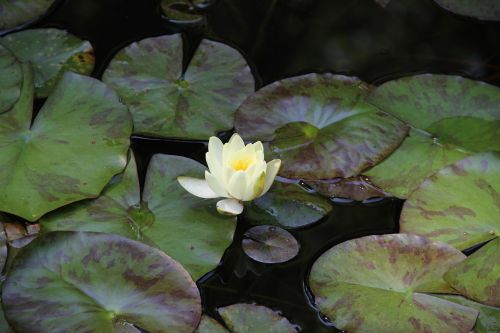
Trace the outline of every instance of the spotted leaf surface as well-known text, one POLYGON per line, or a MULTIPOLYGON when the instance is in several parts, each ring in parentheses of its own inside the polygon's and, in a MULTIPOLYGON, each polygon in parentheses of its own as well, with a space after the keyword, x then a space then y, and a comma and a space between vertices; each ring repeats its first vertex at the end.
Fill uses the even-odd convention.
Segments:
POLYGON ((398 149, 380 164, 364 172, 378 187, 400 198, 407 198, 411 192, 417 188, 422 181, 444 167, 472 154, 488 150, 500 150, 500 110, 498 106, 500 99, 500 88, 488 84, 454 76, 424 74, 400 79, 385 83, 373 91, 368 99, 373 104, 403 120, 412 126, 409 136, 398 149))
POLYGON ((203 315, 201 319, 200 323, 195 333, 230 333, 223 326, 214 319, 206 315, 203 315))
POLYGON ((435 0, 435 2, 445 9, 457 14, 467 16, 473 17, 484 20, 500 21, 500 3, 495 0, 477 0, 473 1, 467 0, 435 0))
POLYGON ((353 200, 362 201, 366 199, 378 197, 386 197, 390 195, 369 182, 366 176, 356 176, 356 177, 331 179, 329 180, 307 181, 307 185, 323 195, 333 198, 337 197, 353 199, 353 200))
POLYGON ((356 332, 382 332, 386 331, 401 332, 470 332, 478 314, 476 310, 446 301, 425 293, 448 293, 453 291, 443 279, 443 273, 466 258, 461 252, 443 243, 432 242, 423 237, 403 234, 391 234, 393 235, 369 236, 347 241, 335 246, 320 256, 312 268, 309 280, 311 290, 321 311, 340 329, 356 332))
POLYGON ((434 240, 445 242, 459 249, 463 250, 494 238, 500 235, 500 196, 500 157, 498 153, 482 153, 461 160, 450 166, 443 169, 423 182, 419 188, 408 198, 403 207, 400 220, 400 228, 401 232, 423 235, 434 240))
POLYGON ((27 23, 36 19, 43 15, 48 10, 55 0, 0 0, 0 30, 10 29, 22 24, 27 23))
POLYGON ((297 331, 293 325, 287 319, 276 312, 266 307, 258 305, 239 303, 217 309, 224 320, 229 329, 234 333, 250 333, 257 332, 280 333, 297 333, 297 331))
POLYGON ((34 75, 35 93, 37 97, 47 97, 61 78, 65 71, 69 70, 84 75, 88 75, 92 72, 95 60, 92 47, 89 42, 80 39, 62 30, 50 28, 46 29, 32 29, 10 34, 0 40, 0 43, 12 51, 21 62, 30 62, 33 67, 34 75))
POLYGON ((452 287, 468 298, 492 306, 500 306, 500 238, 496 238, 471 255, 465 260, 456 266, 452 268, 446 273, 445 278, 452 287))
POLYGON ((23 72, 20 64, 15 57, 13 53, 6 48, 0 45, 0 114, 9 110, 10 110, 20 97, 21 92, 21 88, 23 84, 23 72))
POLYGON ((264 225, 251 228, 244 233, 244 238, 242 241, 242 246, 243 250, 248 256, 256 261, 269 264, 286 262, 294 258, 299 253, 299 244, 292 234, 285 230, 275 226, 264 225))
POLYGON ((203 40, 191 60, 186 71, 182 73, 182 39, 180 35, 172 35, 149 38, 132 44, 119 52, 111 62, 103 77, 104 81, 108 83, 118 92, 130 109, 134 119, 134 131, 138 133, 170 137, 205 140, 220 131, 232 129, 234 113, 243 100, 254 91, 254 79, 246 62, 239 52, 229 46, 213 41, 203 40))
POLYGON ((17 331, 29 333, 34 332, 89 332, 104 333, 115 332, 114 323, 120 321, 135 325, 149 332, 193 332, 197 325, 201 315, 201 303, 198 289, 186 271, 176 262, 162 252, 144 244, 115 235, 95 233, 67 232, 55 232, 40 237, 23 250, 18 256, 4 285, 2 298, 6 315, 9 321, 17 331))
POLYGON ((0 211, 11 213, 32 221, 36 220, 46 213, 69 203, 91 197, 96 197, 113 175, 122 171, 126 164, 126 158, 131 130, 131 119, 126 107, 119 102, 118 96, 106 86, 97 80, 72 73, 66 73, 31 125, 34 90, 30 68, 25 65, 24 70, 24 81, 22 95, 13 109, 0 115, 0 204, 0 211))
POLYGON ((269 143, 269 154, 281 159, 283 163, 279 175, 289 178, 299 178, 313 180, 355 176, 364 169, 378 163, 395 149, 406 136, 407 128, 403 123, 365 102, 364 98, 370 88, 356 78, 327 74, 309 74, 276 82, 263 88, 245 100, 236 113, 235 122, 236 131, 248 140, 261 140, 269 143))
POLYGON ((61 230, 91 231, 113 233, 144 242, 160 249, 182 264, 195 280, 199 278, 217 266, 225 250, 231 244, 236 225, 236 218, 219 215, 216 210, 216 200, 204 200, 189 194, 179 185, 176 178, 182 175, 193 177, 203 177, 205 167, 197 162, 183 157, 163 155, 154 155, 148 168, 144 191, 141 198, 135 160, 131 159, 123 175, 114 179, 99 198, 66 207, 49 215, 41 221, 42 232, 61 230))

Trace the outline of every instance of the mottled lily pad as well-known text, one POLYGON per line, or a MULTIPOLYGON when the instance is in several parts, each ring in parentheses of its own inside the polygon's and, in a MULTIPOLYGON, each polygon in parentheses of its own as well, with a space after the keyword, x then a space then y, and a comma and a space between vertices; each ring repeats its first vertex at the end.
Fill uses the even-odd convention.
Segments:
MULTIPOLYGON (((11 109, 18 100, 21 94, 21 88, 23 84, 23 72, 20 64, 12 53, 6 48, 0 45, 0 114, 11 109)), ((1 9, 1 2, 0 7, 1 9)))
POLYGON ((2 306, 1 302, 1 298, 0 301, 0 332, 5 333, 15 333, 14 331, 9 324, 6 319, 5 316, 2 306))
POLYGON ((0 0, 0 30, 10 29, 22 24, 27 23, 36 19, 43 15, 48 10, 55 0, 0 0))
POLYGON ((252 304, 245 304, 241 303, 219 308, 218 311, 224 320, 229 329, 234 333, 254 333, 258 332, 279 333, 296 333, 299 331, 287 319, 276 312, 266 307, 252 304))
POLYGON ((366 199, 378 197, 386 197, 390 195, 369 182, 366 176, 355 176, 357 177, 345 178, 340 178, 327 180, 309 181, 306 184, 323 195, 333 198, 337 197, 353 199, 353 200, 362 201, 366 199))
POLYGON ((162 252, 139 242, 115 235, 96 233, 66 232, 55 232, 40 237, 20 252, 4 284, 2 296, 6 317, 17 332, 115 332, 113 325, 117 322, 131 323, 149 332, 193 332, 198 324, 201 314, 201 302, 198 290, 188 273, 176 262, 162 252))
POLYGON ((425 74, 403 78, 388 82, 375 89, 368 99, 370 102, 413 126, 409 136, 397 150, 381 163, 364 173, 379 187, 400 198, 407 198, 409 194, 419 186, 422 181, 447 165, 451 164, 469 155, 487 150, 500 150, 500 89, 491 85, 455 76, 425 74))
POLYGON ((69 70, 84 75, 88 75, 92 72, 95 60, 91 44, 72 35, 62 30, 49 28, 47 29, 37 29, 27 30, 11 34, 1 39, 0 43, 13 52, 20 61, 25 62, 30 62, 33 67, 34 75, 35 91, 36 97, 47 97, 52 91, 54 87, 61 78, 65 71, 69 70))
POLYGON ((254 91, 254 79, 246 62, 239 52, 224 44, 207 40, 202 41, 190 62, 186 71, 182 72, 182 38, 179 34, 144 39, 127 47, 119 52, 111 62, 103 77, 104 82, 109 83, 119 94, 129 107, 133 116, 136 133, 169 137, 205 140, 218 132, 231 129, 233 125, 233 115, 240 103, 254 91))
POLYGON ((457 14, 467 16, 473 17, 484 20, 489 20, 500 21, 500 2, 496 0, 435 0, 435 2, 445 9, 457 14))
POLYGON ((181 0, 162 0, 160 4, 162 12, 169 21, 176 23, 200 23, 203 19, 203 14, 199 11, 199 7, 196 3, 201 1, 181 0))
POLYGON ((251 258, 262 263, 280 263, 288 261, 295 257, 299 251, 299 244, 292 234, 285 230, 275 226, 264 225, 251 228, 244 233, 242 244, 243 251, 251 258))
POLYGON ((365 102, 364 99, 369 89, 367 85, 355 78, 328 74, 309 74, 279 81, 263 88, 245 100, 237 112, 235 118, 235 130, 247 140, 261 140, 269 143, 269 153, 283 161, 279 174, 287 178, 315 180, 355 176, 362 170, 378 163, 395 149, 406 136, 407 128, 403 123, 365 102))
POLYGON ((39 219, 43 214, 75 201, 91 197, 96 197, 113 175, 122 171, 126 164, 126 156, 132 124, 127 108, 121 104, 115 93, 98 80, 68 72, 64 76, 31 124, 34 91, 31 72, 28 65, 23 65, 24 77, 22 95, 13 109, 0 115, 0 194, 0 211, 11 213, 32 221, 39 219))
POLYGON ((323 254, 313 265, 309 281, 311 290, 320 309, 338 328, 351 332, 457 332, 470 333, 478 314, 476 310, 446 301, 425 293, 453 293, 453 289, 441 277, 450 268, 466 258, 461 252, 443 243, 432 242, 422 236, 399 234, 378 236, 369 236, 347 241, 335 246, 323 254))
POLYGON ((202 315, 202 317, 198 327, 195 333, 231 333, 225 329, 222 325, 212 318, 206 315, 202 315))
POLYGON ((153 155, 149 165, 143 194, 141 199, 135 160, 131 159, 123 175, 112 182, 98 199, 74 204, 50 214, 41 221, 42 232, 60 230, 91 231, 113 233, 144 242, 160 249, 182 264, 195 280, 199 278, 217 266, 225 250, 231 244, 236 225, 236 218, 219 215, 216 210, 216 200, 204 200, 190 194, 179 185, 176 178, 182 175, 196 177, 203 174, 206 168, 197 162, 183 157, 163 155, 153 155))
POLYGON ((445 242, 461 250, 462 250, 500 236, 500 176, 500 153, 482 153, 461 160, 450 166, 443 169, 423 182, 419 188, 411 194, 403 207, 400 220, 400 232, 423 235, 434 240, 445 242))
POLYGON ((444 277, 448 283, 466 297, 491 306, 500 306, 500 237, 487 244, 471 255, 465 260, 449 270, 444 277))
POLYGON ((446 300, 460 304, 465 306, 473 308, 479 311, 479 316, 474 327, 474 333, 493 333, 500 332, 500 307, 494 307, 482 304, 472 301, 460 296, 454 295, 439 295, 438 297, 442 298, 446 300))
POLYGON ((302 227, 317 222, 325 216, 331 211, 332 207, 329 200, 318 195, 308 193, 297 184, 289 184, 276 181, 268 192, 263 196, 251 202, 245 209, 244 213, 245 219, 260 224, 279 224, 285 227, 292 228, 302 227))

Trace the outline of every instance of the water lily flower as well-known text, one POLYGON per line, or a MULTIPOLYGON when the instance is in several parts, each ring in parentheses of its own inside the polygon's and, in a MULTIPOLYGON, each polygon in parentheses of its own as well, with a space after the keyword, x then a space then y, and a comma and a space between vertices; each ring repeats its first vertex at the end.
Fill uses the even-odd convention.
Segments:
POLYGON ((190 193, 201 198, 227 198, 217 202, 217 209, 221 214, 230 215, 237 215, 243 212, 243 201, 251 201, 265 194, 271 186, 281 165, 281 160, 275 159, 267 163, 264 159, 263 145, 260 141, 245 145, 242 139, 238 134, 234 134, 227 144, 223 144, 220 139, 214 136, 210 138, 206 158, 209 170, 205 172, 205 179, 200 179, 182 176, 177 178, 181 186, 190 193))

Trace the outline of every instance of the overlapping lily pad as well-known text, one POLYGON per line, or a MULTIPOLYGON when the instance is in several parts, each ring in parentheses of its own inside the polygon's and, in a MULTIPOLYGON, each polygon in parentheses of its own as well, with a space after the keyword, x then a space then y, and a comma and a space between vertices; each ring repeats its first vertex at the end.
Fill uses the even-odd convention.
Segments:
POLYGON ((200 23, 203 19, 203 14, 200 10, 208 7, 212 1, 208 0, 162 0, 160 4, 162 12, 169 21, 176 23, 200 23))
POLYGON ((5 333, 15 333, 7 321, 5 317, 1 302, 0 303, 0 332, 5 333))
POLYGON ((355 332, 382 332, 386 331, 403 332, 470 332, 478 314, 476 310, 446 301, 425 293, 453 293, 453 289, 441 277, 450 268, 466 258, 461 252, 443 243, 432 242, 423 237, 403 234, 393 234, 378 236, 368 236, 344 242, 325 252, 313 265, 309 280, 310 286, 321 311, 340 329, 355 332))
POLYGON ((309 74, 276 82, 260 90, 246 100, 237 111, 235 119, 235 130, 247 140, 261 140, 269 143, 269 149, 272 155, 283 160, 279 175, 289 178, 314 180, 354 176, 364 169, 376 164, 393 151, 406 136, 407 128, 403 123, 365 102, 364 99, 370 87, 355 78, 328 74, 309 74))
POLYGON ((84 75, 88 75, 92 72, 95 61, 91 44, 87 41, 82 40, 62 30, 50 28, 45 29, 36 29, 26 30, 8 35, 0 40, 0 43, 13 52, 20 61, 32 63, 34 73, 35 91, 37 97, 47 97, 52 91, 57 82, 60 80, 64 72, 69 70, 84 75))
POLYGON ((445 242, 461 250, 462 250, 500 236, 500 196, 500 153, 481 153, 461 160, 450 166, 443 169, 422 183, 420 187, 410 195, 403 208, 400 221, 400 228, 401 232, 423 235, 432 239, 445 242))
POLYGON ((452 268, 444 276, 445 280, 455 289, 465 296, 469 298, 488 305, 495 306, 500 306, 500 238, 496 238, 471 255, 465 260, 452 268))
POLYGON ((336 197, 354 199, 352 200, 362 201, 366 199, 378 197, 387 197, 389 194, 371 184, 366 176, 355 176, 357 177, 345 178, 340 178, 328 180, 308 181, 307 184, 308 185, 323 195, 334 198, 336 197))
POLYGON ((440 295, 439 297, 449 301, 453 302, 469 307, 476 309, 480 312, 474 328, 474 333, 491 333, 500 332, 500 307, 494 307, 478 303, 460 296, 454 295, 440 295))
POLYGON ((378 186, 396 196, 406 198, 423 180, 444 167, 474 153, 489 150, 500 150, 500 110, 498 106, 500 102, 500 88, 488 84, 454 76, 424 74, 398 79, 384 84, 377 88, 369 97, 370 102, 413 126, 409 136, 397 150, 381 163, 364 173, 378 186))
POLYGON ((258 305, 241 303, 219 308, 218 310, 228 328, 234 333, 253 333, 258 332, 281 333, 296 333, 299 331, 287 319, 276 312, 266 307, 258 305))
POLYGON ((139 242, 115 235, 95 233, 67 232, 55 232, 40 237, 23 250, 16 260, 4 285, 2 298, 6 316, 17 332, 115 332, 114 325, 121 322, 133 324, 149 332, 193 332, 198 324, 201 314, 201 303, 198 289, 186 271, 176 262, 162 252, 139 242))
POLYGON ((202 317, 199 325, 195 333, 229 333, 222 325, 212 318, 206 315, 202 315, 202 317))
POLYGON ((6 48, 0 45, 0 114, 11 109, 18 100, 21 94, 21 88, 23 84, 23 72, 20 64, 12 53, 6 48))
POLYGON ((122 176, 113 180, 99 198, 66 207, 49 215, 41 221, 42 231, 65 230, 91 231, 113 233, 141 241, 159 248, 183 265, 196 280, 217 266, 225 250, 231 244, 236 225, 236 218, 219 215, 216 210, 216 200, 204 200, 191 195, 178 184, 176 178, 180 175, 198 177, 204 174, 205 167, 197 162, 183 157, 163 155, 154 155, 148 168, 145 187, 141 198, 135 161, 132 157, 122 176))
POLYGON ((31 72, 28 66, 24 65, 24 79, 22 95, 13 109, 0 115, 0 202, 0 211, 11 213, 32 221, 36 220, 46 213, 72 202, 91 197, 96 197, 114 174, 121 172, 125 166, 131 128, 130 116, 126 107, 119 102, 118 96, 106 86, 97 80, 72 73, 66 73, 31 125, 33 95, 34 91, 31 72))
POLYGON ((268 192, 263 196, 251 202, 245 209, 244 213, 245 219, 257 224, 278 224, 290 228, 295 228, 309 225, 318 221, 325 216, 331 211, 332 207, 329 200, 318 195, 308 193, 297 184, 289 184, 276 181, 268 192))
POLYGON ((56 0, 0 0, 0 30, 10 29, 22 24, 32 21, 43 15, 56 0))
POLYGON ((260 226, 252 227, 244 233, 244 237, 242 244, 243 251, 251 258, 259 262, 271 264, 289 261, 297 255, 300 247, 297 241, 291 233, 279 227, 266 225, 262 225, 260 226))
POLYGON ((500 21, 500 3, 496 0, 473 0, 475 1, 467 0, 435 0, 435 2, 445 9, 453 12, 460 15, 469 16, 484 20, 489 20, 500 21))
POLYGON ((203 39, 184 73, 182 67, 182 39, 180 35, 171 35, 145 39, 132 44, 119 52, 111 62, 103 77, 104 81, 110 84, 119 94, 128 105, 134 118, 135 132, 149 135, 204 140, 218 132, 232 129, 234 113, 243 100, 254 91, 254 79, 245 60, 238 51, 224 44, 203 39))

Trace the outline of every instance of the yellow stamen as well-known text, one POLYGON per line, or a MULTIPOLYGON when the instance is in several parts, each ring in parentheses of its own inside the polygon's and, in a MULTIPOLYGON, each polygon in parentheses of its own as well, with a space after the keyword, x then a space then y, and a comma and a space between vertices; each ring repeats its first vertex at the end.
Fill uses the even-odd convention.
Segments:
POLYGON ((244 171, 247 170, 249 166, 253 163, 253 159, 246 157, 247 158, 242 158, 233 160, 230 164, 232 168, 236 171, 240 171, 240 170, 244 171))

